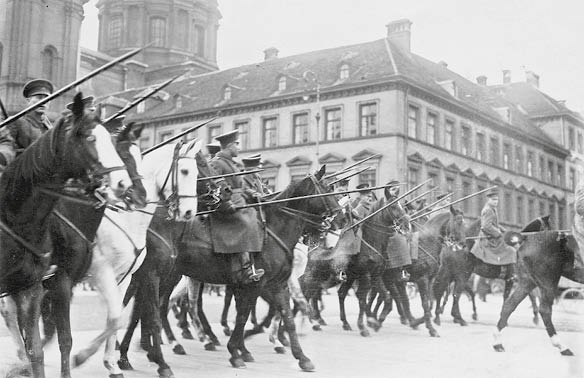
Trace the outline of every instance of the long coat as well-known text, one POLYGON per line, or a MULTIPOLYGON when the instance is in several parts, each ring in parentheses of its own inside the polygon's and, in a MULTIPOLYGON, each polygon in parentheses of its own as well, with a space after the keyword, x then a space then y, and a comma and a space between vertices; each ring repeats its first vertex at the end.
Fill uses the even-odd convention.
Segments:
MULTIPOLYGON (((397 268, 412 264, 412 257, 407 237, 397 232, 393 232, 389 237, 386 249, 386 253, 388 257, 388 268, 397 268)), ((404 209, 400 203, 398 202, 390 206, 388 210, 391 214, 395 222, 405 230, 410 230, 409 218, 407 217, 404 209)), ((384 203, 388 203, 394 200, 396 197, 388 197, 384 203)))
POLYGON ((515 249, 504 242, 503 234, 501 228, 498 223, 498 215, 496 209, 486 203, 481 212, 481 226, 478 241, 474 243, 471 253, 486 263, 497 265, 504 265, 516 263, 516 253, 515 249))
MULTIPOLYGON (((211 235, 214 251, 220 253, 258 252, 261 251, 263 243, 263 232, 258 221, 256 211, 252 208, 241 209, 232 214, 213 213, 210 218, 211 222, 211 235)), ((210 164, 218 175, 241 172, 241 165, 233 160, 226 152, 220 150, 211 161, 210 164)), ((233 176, 224 178, 230 186, 233 193, 231 198, 235 206, 245 205, 246 203, 243 193, 243 182, 241 176, 233 176)))
MULTIPOLYGON (((7 164, 11 163, 19 153, 26 148, 52 127, 51 123, 45 115, 41 115, 33 112, 27 114, 21 118, 11 123, 2 129, 0 129, 0 153, 5 157, 7 164)), ((0 171, 6 168, 0 166, 0 171)))
POLYGON ((572 229, 574 238, 577 242, 579 248, 574 255, 575 259, 575 266, 584 269, 584 179, 580 179, 578 183, 575 193, 575 212, 572 229))

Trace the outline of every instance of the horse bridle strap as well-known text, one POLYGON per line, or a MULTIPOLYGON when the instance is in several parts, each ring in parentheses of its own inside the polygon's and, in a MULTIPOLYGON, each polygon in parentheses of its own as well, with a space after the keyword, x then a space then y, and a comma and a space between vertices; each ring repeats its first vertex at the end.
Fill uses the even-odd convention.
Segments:
POLYGON ((164 182, 159 192, 160 198, 165 199, 168 208, 169 216, 175 217, 178 211, 180 199, 183 198, 197 198, 197 195, 183 195, 179 194, 178 181, 178 161, 182 159, 191 159, 196 161, 196 158, 192 158, 180 155, 180 151, 184 143, 180 142, 175 145, 172 163, 164 182), (165 198, 164 190, 170 179, 172 192, 169 198, 165 198))
POLYGON ((0 229, 7 233, 12 239, 16 241, 39 258, 46 258, 51 252, 44 252, 40 251, 37 247, 33 245, 21 237, 10 228, 4 222, 0 221, 0 229))
POLYGON ((293 252, 276 233, 266 226, 266 228, 268 235, 272 237, 281 248, 288 254, 293 256, 293 252))
POLYGON ((77 226, 61 213, 57 210, 53 210, 52 212, 55 216, 69 227, 74 231, 91 247, 93 247, 94 243, 95 242, 90 241, 87 237, 77 226))

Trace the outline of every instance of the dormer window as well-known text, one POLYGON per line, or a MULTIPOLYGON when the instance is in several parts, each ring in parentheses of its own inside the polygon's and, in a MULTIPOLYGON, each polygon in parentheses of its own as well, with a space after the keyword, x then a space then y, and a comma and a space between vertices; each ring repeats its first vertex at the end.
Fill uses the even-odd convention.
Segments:
POLYGON ((224 94, 223 99, 226 100, 230 100, 232 92, 230 87, 226 87, 224 90, 224 94))
POLYGON ((342 80, 348 79, 349 77, 349 65, 345 63, 341 65, 339 74, 339 78, 342 80))
POLYGON ((278 81, 278 91, 284 91, 286 88, 286 78, 285 76, 281 76, 278 81))
POLYGON ((178 109, 182 108, 183 104, 182 97, 181 95, 177 95, 175 99, 175 108, 178 109))

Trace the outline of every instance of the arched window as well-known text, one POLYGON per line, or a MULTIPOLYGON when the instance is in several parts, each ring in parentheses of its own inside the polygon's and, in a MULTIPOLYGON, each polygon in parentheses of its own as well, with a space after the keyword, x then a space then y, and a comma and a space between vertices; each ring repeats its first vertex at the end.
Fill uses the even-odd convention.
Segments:
POLYGON ((205 34, 205 30, 202 26, 198 25, 194 25, 194 51, 197 55, 204 56, 205 54, 205 41, 206 37, 205 34))
POLYGON ((284 91, 286 88, 286 82, 287 84, 286 78, 285 76, 281 76, 278 81, 278 91, 284 91))
POLYGON ((185 10, 178 10, 177 21, 178 26, 177 29, 178 33, 177 34, 177 46, 183 49, 187 49, 188 47, 189 20, 188 12, 185 10))
POLYGON ((138 6, 130 6, 128 9, 128 17, 127 24, 128 22, 127 36, 127 40, 128 46, 138 46, 139 42, 139 37, 141 28, 140 25, 140 12, 138 6))
POLYGON ((153 47, 164 47, 166 43, 166 19, 161 17, 154 17, 150 19, 150 42, 153 42, 153 47))
POLYGON ((113 16, 110 20, 108 24, 108 38, 109 48, 117 48, 121 46, 122 40, 122 20, 123 22, 122 16, 113 16))
POLYGON ((57 63, 58 53, 55 47, 51 46, 46 46, 44 50, 41 53, 41 57, 42 73, 44 78, 53 81, 57 80, 55 76, 57 72, 57 63))
POLYGON ((339 73, 339 78, 342 80, 349 78, 349 65, 345 63, 341 65, 339 73))
POLYGON ((232 92, 231 87, 225 87, 224 92, 224 97, 223 95, 224 100, 230 100, 232 92))

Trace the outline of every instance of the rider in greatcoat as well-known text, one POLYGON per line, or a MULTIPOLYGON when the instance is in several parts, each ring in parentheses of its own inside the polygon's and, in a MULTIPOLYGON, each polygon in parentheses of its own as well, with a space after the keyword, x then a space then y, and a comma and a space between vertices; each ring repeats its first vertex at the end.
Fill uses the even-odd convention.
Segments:
POLYGON ((575 195, 575 204, 574 202, 575 211, 572 230, 573 231, 573 235, 578 245, 578 250, 574 254, 574 259, 573 268, 578 271, 578 275, 584 275, 584 175, 580 175, 581 178, 576 186, 575 195))
MULTIPOLYGON (((387 252, 390 257, 389 263, 391 268, 400 268, 400 279, 403 281, 409 281, 410 275, 407 269, 412 262, 409 244, 412 237, 409 217, 406 213, 402 205, 398 201, 389 207, 394 219, 394 230, 389 237, 387 252)), ((400 192, 399 181, 393 180, 388 183, 388 185, 394 185, 385 189, 386 202, 389 203, 393 201, 398 197, 400 192)))
MULTIPOLYGON (((265 195, 270 194, 270 190, 263 184, 261 177, 258 173, 243 175, 243 192, 247 202, 255 202, 265 195)), ((242 159, 243 166, 245 171, 249 171, 261 168, 261 154, 256 154, 242 159)))

